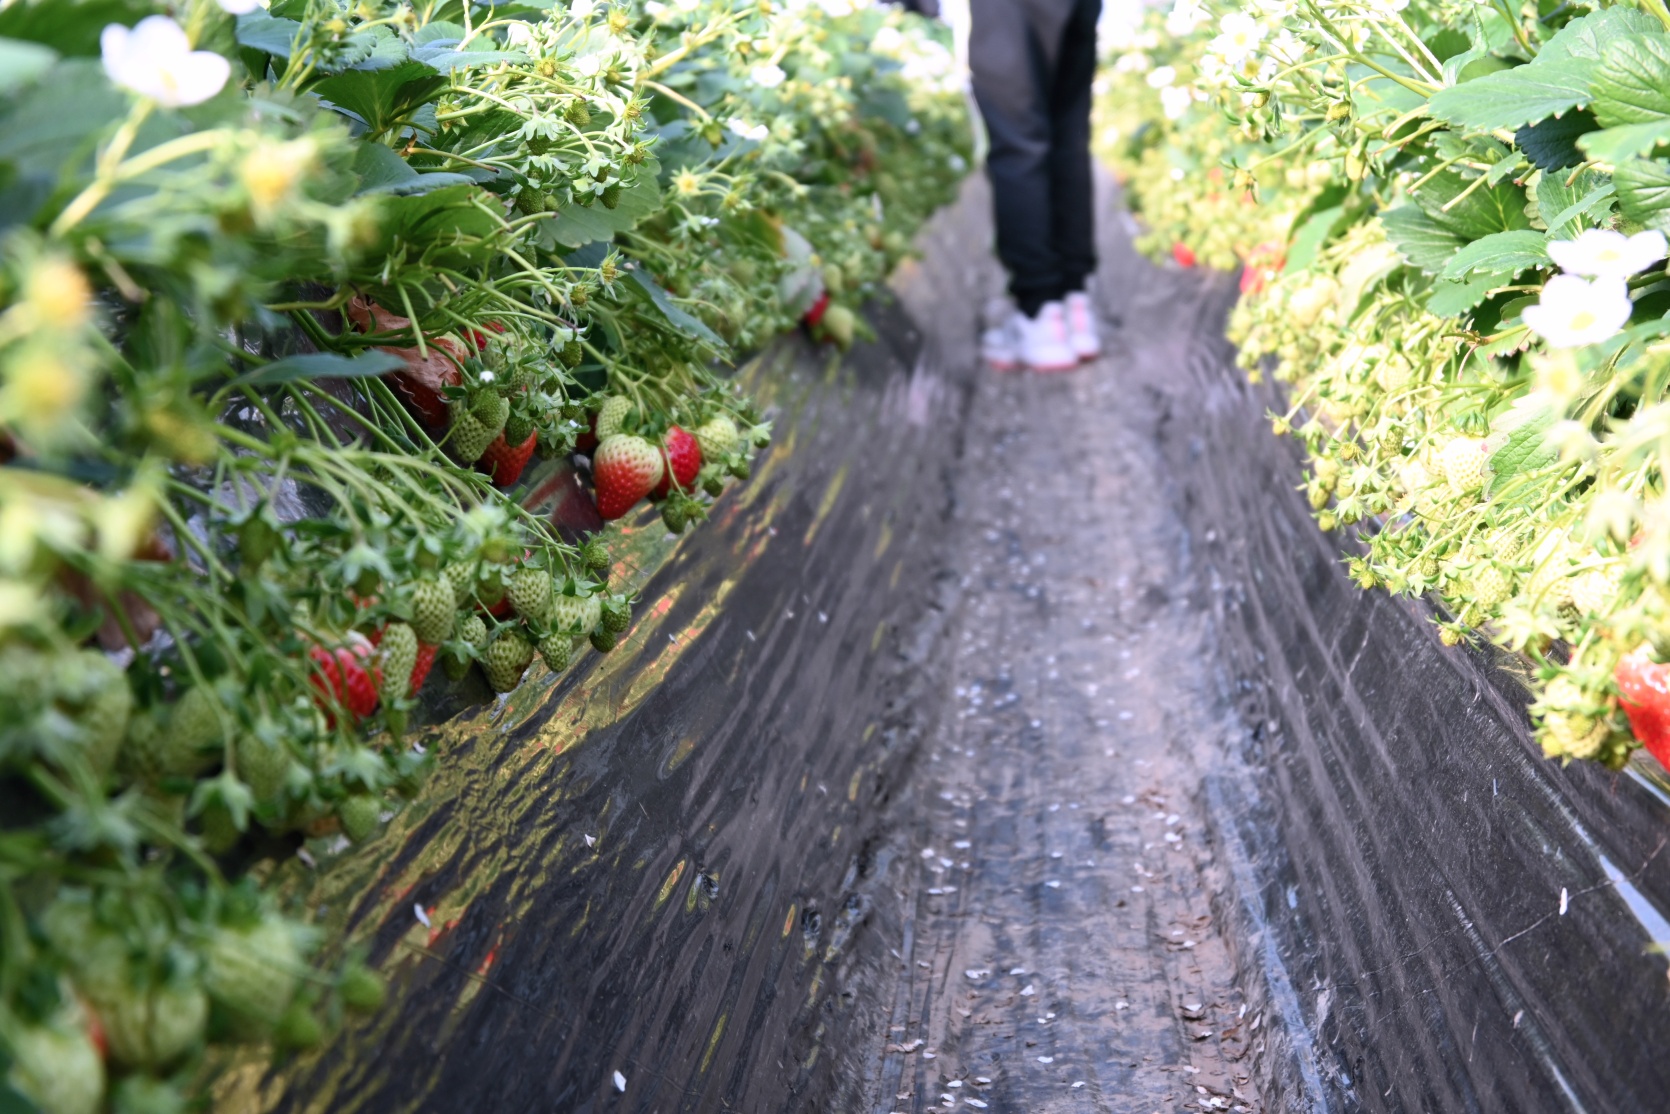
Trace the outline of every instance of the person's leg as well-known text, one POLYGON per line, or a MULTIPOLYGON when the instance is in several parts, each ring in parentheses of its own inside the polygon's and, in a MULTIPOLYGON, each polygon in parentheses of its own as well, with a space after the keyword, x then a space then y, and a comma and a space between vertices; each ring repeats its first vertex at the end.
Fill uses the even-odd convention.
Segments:
POLYGON ((1090 140, 1092 85, 1096 69, 1096 24, 1100 14, 1102 0, 1076 0, 1062 33, 1050 94, 1051 147, 1049 157, 1051 242, 1065 293, 1083 290, 1085 279, 1096 270, 1093 212, 1093 186, 1090 140))
POLYGON ((1061 272, 1055 251, 1052 219, 1050 86, 1048 61, 1024 0, 970 0, 969 62, 973 89, 990 140, 987 169, 993 192, 998 255, 1010 277, 1010 294, 1021 311, 1031 318, 1045 302, 1061 297, 1061 272))

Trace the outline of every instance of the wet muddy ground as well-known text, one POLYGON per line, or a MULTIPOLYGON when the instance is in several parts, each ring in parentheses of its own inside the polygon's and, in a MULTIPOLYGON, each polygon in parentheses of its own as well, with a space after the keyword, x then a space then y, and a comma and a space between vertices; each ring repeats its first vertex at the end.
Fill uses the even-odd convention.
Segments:
MULTIPOLYGON (((1224 885, 1205 834, 1199 785, 1227 730, 1193 581, 1190 546, 1159 444, 1165 414, 1153 386, 1179 365, 1198 314, 1199 280, 1161 280, 1133 258, 1110 204, 1099 297, 1109 325, 1105 356, 1068 375, 983 374, 977 379, 955 491, 948 560, 958 581, 939 713, 900 809, 903 862, 876 920, 897 959, 897 988, 879 1041, 874 1111, 964 1108, 1023 1111, 1260 1110, 1248 1057, 1260 1018, 1244 1001, 1212 911, 1211 894, 1224 885)), ((1002 286, 995 264, 964 277, 975 305, 1002 286)))

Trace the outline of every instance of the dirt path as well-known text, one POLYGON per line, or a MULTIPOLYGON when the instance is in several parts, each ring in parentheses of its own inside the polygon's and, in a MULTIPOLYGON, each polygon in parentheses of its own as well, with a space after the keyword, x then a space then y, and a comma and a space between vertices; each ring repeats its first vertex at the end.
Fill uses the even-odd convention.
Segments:
MULTIPOLYGON (((1218 884, 1196 797, 1201 769, 1225 731, 1191 593, 1188 538, 1178 519, 1158 446, 1158 394, 1142 387, 1178 361, 1194 310, 1182 283, 1144 284, 1116 227, 1108 228, 1102 302, 1126 320, 1104 359, 1067 376, 985 375, 977 389, 957 489, 954 550, 962 583, 945 711, 917 769, 913 888, 902 899, 901 975, 882 1060, 875 1110, 1111 1111, 1258 1110, 1245 1057, 1256 1036, 1211 914, 1209 892, 1218 884)), ((1001 281, 994 268, 968 279, 971 295, 990 291, 1001 281)))

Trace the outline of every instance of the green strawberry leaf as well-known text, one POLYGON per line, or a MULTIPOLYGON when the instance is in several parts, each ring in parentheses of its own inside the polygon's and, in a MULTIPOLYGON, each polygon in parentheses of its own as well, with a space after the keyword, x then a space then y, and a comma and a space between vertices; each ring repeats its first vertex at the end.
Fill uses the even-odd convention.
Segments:
POLYGON ((1467 244, 1448 260, 1441 273, 1442 278, 1456 282, 1475 272, 1491 275, 1512 276, 1524 270, 1548 265, 1550 261, 1547 253, 1545 234, 1536 230, 1521 229, 1491 234, 1467 244))
POLYGON ((1591 158, 1615 165, 1637 157, 1649 155, 1661 144, 1670 143, 1670 117, 1660 119, 1612 127, 1585 134, 1578 142, 1583 152, 1591 158))
POLYGON ((1484 131, 1517 129, 1589 104, 1591 75, 1598 65, 1594 59, 1570 57, 1545 63, 1539 62, 1493 73, 1438 91, 1429 102, 1432 117, 1464 129, 1484 131))
POLYGON ((1583 171, 1568 186, 1566 174, 1546 174, 1539 180, 1536 190, 1538 208, 1550 239, 1572 239, 1585 227, 1602 223, 1611 206, 1615 190, 1611 181, 1605 176, 1593 171, 1583 171))
POLYGON ((1434 221, 1419 206, 1407 205, 1379 214, 1389 240, 1407 262, 1430 275, 1439 275, 1449 260, 1466 243, 1463 239, 1434 221))
POLYGON ((353 357, 325 352, 297 354, 274 361, 241 376, 233 381, 232 386, 264 386, 287 382, 328 378, 360 378, 378 376, 404 366, 404 361, 388 352, 369 351, 353 357))
POLYGON ((389 131, 419 106, 437 97, 448 85, 448 78, 421 62, 409 60, 392 67, 375 70, 351 70, 327 78, 313 86, 314 92, 338 108, 352 114, 365 124, 373 135, 381 135, 389 131))
POLYGON ((641 266, 632 269, 629 273, 630 277, 674 328, 689 336, 707 343, 722 351, 727 347, 722 339, 699 320, 677 305, 669 294, 644 272, 641 266))
POLYGON ((1586 160, 1579 148, 1580 137, 1597 129, 1597 124, 1593 116, 1585 110, 1573 110, 1560 117, 1553 117, 1519 128, 1514 137, 1515 144, 1533 165, 1547 172, 1577 166, 1586 160))
POLYGON ((1620 165, 1614 170, 1613 183, 1617 191, 1619 207, 1625 217, 1649 228, 1663 230, 1670 229, 1670 165, 1660 161, 1635 160, 1620 165))
POLYGON ((1656 18, 1641 10, 1627 7, 1611 7, 1572 19, 1543 46, 1536 59, 1539 65, 1565 58, 1580 58, 1597 59, 1603 57, 1608 46, 1617 40, 1637 35, 1662 33, 1663 27, 1656 18))
POLYGON ((444 172, 420 173, 391 148, 375 143, 358 143, 353 170, 360 180, 359 194, 384 193, 404 196, 421 194, 450 185, 471 184, 474 180, 466 175, 444 172))
POLYGON ((1479 187, 1476 179, 1467 179, 1451 171, 1447 171, 1430 180, 1414 197, 1416 203, 1432 221, 1465 241, 1470 241, 1498 232, 1530 228, 1530 222, 1524 211, 1526 198, 1522 189, 1510 182, 1500 182, 1479 187))
POLYGON ((1551 408, 1543 407, 1527 415, 1509 434, 1505 443, 1491 455, 1489 463, 1492 474, 1491 492, 1495 493, 1503 483, 1515 475, 1548 467, 1558 459, 1558 451, 1549 442, 1548 437, 1557 417, 1551 408))
POLYGON ((281 58, 288 58, 297 35, 301 31, 302 24, 296 20, 275 18, 266 10, 258 9, 237 17, 235 38, 239 45, 281 58))
POLYGON ((8 94, 17 88, 30 82, 48 70, 56 60, 57 55, 52 49, 38 44, 17 40, 0 38, 0 94, 8 94))
POLYGON ((1661 34, 1621 39, 1610 44, 1593 76, 1593 110, 1598 122, 1604 127, 1655 122, 1670 117, 1670 39, 1661 34))
POLYGON ((1427 304, 1428 311, 1438 316, 1461 316, 1484 302, 1493 288, 1507 281, 1504 276, 1496 274, 1485 274, 1463 282, 1441 279, 1435 283, 1427 304))

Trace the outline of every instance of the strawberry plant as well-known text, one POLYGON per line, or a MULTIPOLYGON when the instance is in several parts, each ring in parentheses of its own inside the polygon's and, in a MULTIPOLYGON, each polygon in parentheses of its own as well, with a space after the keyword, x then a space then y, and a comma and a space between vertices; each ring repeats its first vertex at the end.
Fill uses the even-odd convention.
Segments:
POLYGON ((348 0, 184 0, 171 4, 25 0, 0 8, 0 783, 9 805, 0 881, 0 1083, 48 1112, 170 1107, 206 1046, 264 1040, 282 1054, 318 1043, 340 1010, 376 1008, 382 989, 365 966, 314 967, 318 939, 248 879, 252 861, 305 839, 368 840, 435 759, 403 736, 434 661, 455 678, 480 667, 496 691, 517 687, 537 656, 554 672, 630 633, 630 601, 608 591, 609 534, 566 538, 516 499, 524 475, 571 460, 593 478, 603 519, 623 517, 651 495, 668 525, 696 522, 770 440, 770 423, 723 373, 727 362, 795 325, 820 298, 846 322, 962 174, 967 145, 945 40, 913 16, 832 2, 808 7, 716 0, 539 6, 348 0))
POLYGON ((1300 437, 1311 459, 1302 485, 1323 529, 1353 527, 1364 549, 1349 565, 1359 584, 1436 599, 1444 643, 1481 635, 1530 658, 1540 683, 1533 714, 1547 755, 1621 765, 1639 745, 1666 757, 1658 711, 1670 640, 1670 539, 1665 516, 1667 349, 1670 303, 1666 233, 1670 228, 1670 11, 1662 3, 1501 6, 1395 0, 1228 5, 1179 0, 1168 12, 1130 14, 1103 95, 1128 118, 1101 133, 1104 152, 1121 166, 1154 256, 1177 244, 1200 244, 1211 262, 1259 268, 1231 322, 1249 377, 1272 374, 1288 386, 1289 409, 1271 416, 1275 432, 1300 437), (1222 183, 1235 200, 1216 206, 1178 200, 1222 183))

